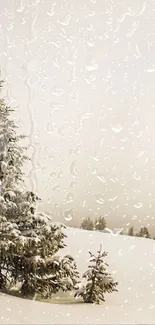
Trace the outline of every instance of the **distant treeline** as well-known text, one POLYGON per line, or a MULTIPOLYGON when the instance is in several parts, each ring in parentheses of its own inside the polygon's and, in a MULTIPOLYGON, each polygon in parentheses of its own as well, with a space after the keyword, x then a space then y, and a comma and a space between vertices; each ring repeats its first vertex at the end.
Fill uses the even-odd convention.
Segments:
POLYGON ((84 218, 81 224, 81 229, 90 230, 97 230, 101 231, 105 229, 106 227, 106 222, 104 218, 105 217, 100 216, 99 218, 96 218, 94 222, 89 218, 91 217, 88 217, 84 218))
MULTIPOLYGON (((80 229, 90 230, 105 231, 106 233, 106 227, 107 227, 105 218, 101 216, 100 217, 95 219, 95 221, 92 221, 90 217, 85 217, 82 221, 80 229)), ((123 233, 123 231, 120 231, 119 235, 125 235, 138 237, 149 238, 151 239, 151 238, 149 231, 148 231, 147 227, 143 226, 142 226, 138 232, 135 232, 133 227, 134 226, 130 227, 127 233, 123 233)), ((155 236, 154 238, 152 238, 153 239, 155 240, 155 236)))

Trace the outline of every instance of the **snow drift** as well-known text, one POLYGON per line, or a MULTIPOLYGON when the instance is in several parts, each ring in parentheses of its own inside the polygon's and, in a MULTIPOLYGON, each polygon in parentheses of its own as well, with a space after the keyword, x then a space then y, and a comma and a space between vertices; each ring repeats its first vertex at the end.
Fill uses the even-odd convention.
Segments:
MULTIPOLYGON (((106 302, 100 305, 91 305, 82 303, 75 300, 73 304, 69 302, 72 301, 68 299, 68 292, 61 303, 53 304, 33 301, 18 298, 1 294, 0 299, 1 313, 0 324, 117 324, 140 324, 155 324, 155 241, 147 239, 106 234, 98 232, 85 231, 77 229, 69 228, 65 230, 68 237, 66 240, 67 248, 63 249, 63 254, 71 254, 75 259, 81 275, 87 269, 89 256, 88 249, 95 253, 98 249, 100 244, 102 244, 103 249, 108 252, 107 261, 109 265, 109 270, 115 279, 119 282, 118 291, 111 294, 106 294, 105 297, 106 302)), ((62 300, 58 296, 57 301, 62 300)))

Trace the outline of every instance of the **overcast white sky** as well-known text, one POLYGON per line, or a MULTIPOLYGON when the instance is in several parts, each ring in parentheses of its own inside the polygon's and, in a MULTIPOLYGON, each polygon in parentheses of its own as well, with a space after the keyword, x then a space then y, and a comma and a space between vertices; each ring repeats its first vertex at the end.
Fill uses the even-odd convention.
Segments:
POLYGON ((47 212, 62 213, 62 218, 75 220, 75 216, 91 215, 95 216, 101 214, 106 216, 108 222, 117 225, 130 223, 154 225, 155 211, 155 57, 155 1, 129 0, 115 1, 91 0, 55 0, 50 1, 28 0, 0 0, 0 63, 3 77, 6 82, 5 92, 7 100, 16 111, 16 117, 20 126, 20 130, 28 135, 28 144, 30 148, 31 163, 26 168, 27 184, 39 193, 42 198, 42 206, 47 212))

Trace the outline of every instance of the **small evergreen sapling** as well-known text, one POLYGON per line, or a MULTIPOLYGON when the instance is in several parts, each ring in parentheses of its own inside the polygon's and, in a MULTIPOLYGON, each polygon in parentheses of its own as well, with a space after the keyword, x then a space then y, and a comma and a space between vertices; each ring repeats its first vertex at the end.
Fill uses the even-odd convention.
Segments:
POLYGON ((109 265, 105 263, 103 259, 107 256, 107 252, 102 252, 101 247, 98 252, 97 256, 89 252, 90 256, 90 263, 92 263, 88 266, 88 270, 83 274, 83 278, 87 279, 86 280, 86 285, 76 292, 75 297, 82 297, 85 303, 95 303, 99 305, 100 301, 105 301, 104 297, 104 293, 109 292, 107 293, 112 293, 113 291, 117 291, 116 286, 119 284, 115 281, 114 281, 110 274, 107 272, 106 267, 109 265))

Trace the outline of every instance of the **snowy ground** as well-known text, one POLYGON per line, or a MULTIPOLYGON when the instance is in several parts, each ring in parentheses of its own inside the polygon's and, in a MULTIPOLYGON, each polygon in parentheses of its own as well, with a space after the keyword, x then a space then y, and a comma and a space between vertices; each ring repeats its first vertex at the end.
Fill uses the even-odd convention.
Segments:
POLYGON ((64 295, 59 298, 61 303, 56 304, 57 298, 53 304, 27 300, 0 294, 0 324, 91 324, 155 324, 155 241, 151 240, 131 237, 119 236, 114 236, 97 232, 91 232, 68 228, 67 233, 68 237, 67 242, 68 247, 64 251, 73 255, 81 272, 86 271, 89 254, 88 253, 89 248, 94 253, 102 242, 103 247, 108 253, 107 261, 110 265, 109 270, 113 273, 113 277, 119 282, 118 293, 106 294, 106 302, 99 306, 75 302, 71 303, 72 299, 70 296, 66 297, 67 304, 63 304, 64 295))

